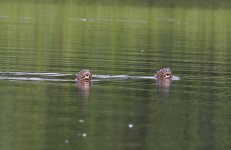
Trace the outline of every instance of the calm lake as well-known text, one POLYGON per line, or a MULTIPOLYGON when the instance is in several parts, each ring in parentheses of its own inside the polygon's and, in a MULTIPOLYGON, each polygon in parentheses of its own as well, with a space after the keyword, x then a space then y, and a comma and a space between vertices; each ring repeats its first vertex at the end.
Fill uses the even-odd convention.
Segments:
POLYGON ((0 149, 7 150, 64 150, 159 150, 225 150, 231 149, 231 69, 231 13, 229 1, 221 3, 213 1, 209 6, 204 1, 202 6, 182 2, 178 5, 164 5, 163 2, 149 4, 147 0, 142 3, 137 0, 133 0, 125 3, 119 0, 111 3, 104 0, 100 3, 89 1, 83 3, 70 0, 40 2, 27 0, 19 1, 0 1, 0 134, 0 149), (153 77, 156 71, 165 67, 170 67, 176 77, 181 78, 168 83, 156 82, 153 77), (93 73, 92 83, 84 86, 75 83, 75 74, 84 68, 90 69, 93 73))

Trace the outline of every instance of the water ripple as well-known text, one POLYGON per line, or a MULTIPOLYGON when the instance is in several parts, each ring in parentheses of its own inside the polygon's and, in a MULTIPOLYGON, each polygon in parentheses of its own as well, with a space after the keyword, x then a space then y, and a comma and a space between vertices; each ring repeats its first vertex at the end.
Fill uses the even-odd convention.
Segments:
MULTIPOLYGON (((38 81, 59 81, 61 82, 74 81, 73 74, 54 73, 49 73, 41 72, 37 73, 33 72, 0 72, 0 80, 13 80, 38 81), (69 79, 68 75, 69 77, 70 75, 72 79, 69 79), (63 77, 66 77, 67 79, 63 79, 63 77)), ((94 80, 92 81, 97 81, 101 79, 114 79, 118 80, 135 79, 152 79, 150 80, 156 79, 152 76, 138 76, 120 75, 93 75, 94 80)), ((172 80, 180 80, 180 77, 174 76, 173 76, 172 80)))
POLYGON ((69 74, 55 73, 51 73, 41 72, 37 73, 33 72, 0 72, 0 75, 15 75, 15 76, 19 75, 23 75, 30 76, 28 75, 43 76, 58 76, 56 77, 61 76, 66 76, 71 75, 73 74, 69 74))

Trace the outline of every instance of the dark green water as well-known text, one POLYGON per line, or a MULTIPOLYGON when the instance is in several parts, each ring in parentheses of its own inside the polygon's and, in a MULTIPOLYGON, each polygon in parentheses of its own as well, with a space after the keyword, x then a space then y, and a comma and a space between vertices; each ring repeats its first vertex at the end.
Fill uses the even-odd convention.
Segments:
POLYGON ((214 2, 207 7, 191 7, 182 5, 171 7, 163 7, 162 2, 149 6, 147 2, 143 5, 127 3, 123 5, 107 3, 103 5, 89 1, 85 3, 71 1, 47 2, 20 2, 9 1, 0 3, 0 80, 0 149, 9 150, 59 149, 108 150, 154 150, 166 150, 173 149, 182 150, 197 149, 204 150, 231 149, 231 108, 231 73, 230 69, 231 63, 231 11, 225 1, 219 5, 214 2), (180 76, 182 80, 175 80, 168 84, 161 84, 152 79, 153 73, 163 67, 171 67, 175 76, 180 76), (83 68, 91 69, 94 75, 93 81, 89 87, 81 87, 74 82, 75 74, 83 68))

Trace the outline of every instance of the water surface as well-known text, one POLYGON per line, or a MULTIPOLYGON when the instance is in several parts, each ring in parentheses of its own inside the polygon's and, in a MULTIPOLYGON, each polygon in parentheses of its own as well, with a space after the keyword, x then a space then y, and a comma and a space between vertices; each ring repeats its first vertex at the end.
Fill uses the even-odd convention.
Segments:
POLYGON ((230 149, 231 130, 230 111, 231 104, 230 99, 231 83, 230 61, 231 18, 228 6, 216 5, 218 7, 190 7, 182 5, 172 7, 160 5, 135 5, 138 4, 115 5, 95 3, 78 3, 71 1, 66 1, 62 3, 48 2, 15 2, 1 2, 0 9, 0 93, 1 97, 0 108, 0 149, 31 149, 81 149, 88 150, 99 149, 103 150, 114 149, 130 149, 134 150, 147 149, 183 149, 200 149, 205 150, 230 149), (173 70, 173 74, 181 79, 168 82, 158 81, 153 79, 155 72, 164 67, 169 67, 173 70), (91 84, 82 85, 74 82, 75 74, 84 68, 90 69, 94 75, 91 84))

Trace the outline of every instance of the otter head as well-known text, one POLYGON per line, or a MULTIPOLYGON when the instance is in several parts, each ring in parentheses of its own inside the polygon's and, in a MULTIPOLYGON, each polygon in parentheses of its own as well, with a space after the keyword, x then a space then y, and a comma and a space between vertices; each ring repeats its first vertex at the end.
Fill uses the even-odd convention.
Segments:
POLYGON ((85 69, 81 70, 77 75, 76 73, 76 80, 79 81, 89 82, 91 79, 92 78, 92 74, 90 70, 85 69))
POLYGON ((164 68, 160 69, 158 72, 157 70, 157 74, 155 76, 156 78, 161 79, 171 79, 172 77, 172 72, 170 68, 164 68))

